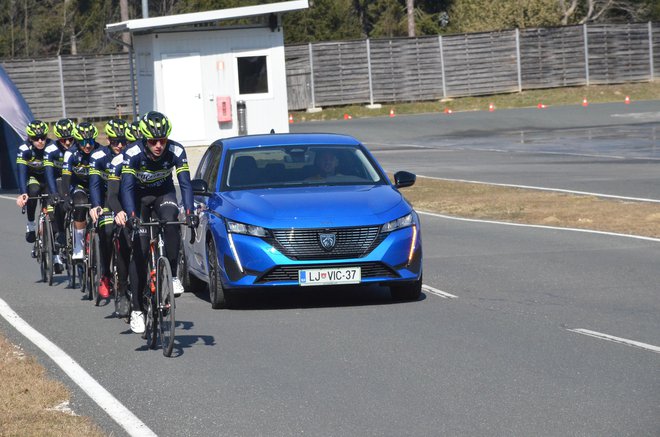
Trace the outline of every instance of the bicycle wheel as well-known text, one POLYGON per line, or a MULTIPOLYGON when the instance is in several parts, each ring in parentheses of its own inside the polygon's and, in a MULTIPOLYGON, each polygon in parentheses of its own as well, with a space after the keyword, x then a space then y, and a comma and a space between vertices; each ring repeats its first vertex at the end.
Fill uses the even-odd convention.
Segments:
POLYGON ((53 280, 53 240, 52 225, 50 221, 46 215, 43 222, 44 227, 42 236, 43 240, 43 258, 46 275, 46 281, 50 287, 52 286, 53 280))
POLYGON ((144 294, 146 314, 145 331, 143 338, 147 339, 147 344, 150 349, 155 349, 157 345, 158 333, 158 320, 157 311, 156 294, 151 292, 151 271, 154 269, 150 260, 147 265, 147 270, 148 274, 147 278, 146 287, 144 294))
POLYGON ((101 264, 100 239, 97 233, 94 232, 90 237, 90 284, 91 286, 93 299, 95 303, 95 306, 99 306, 101 299, 99 292, 99 286, 101 275, 101 264))
POLYGON ((175 328, 175 301, 173 289, 171 268, 169 262, 166 257, 161 257, 158 261, 157 292, 158 314, 158 322, 161 341, 161 345, 163 349, 163 355, 167 357, 171 356, 174 344, 175 328))
POLYGON ((45 267, 45 263, 43 255, 44 252, 43 247, 43 226, 40 218, 37 232, 35 244, 36 256, 37 261, 39 264, 41 281, 45 283, 47 279, 45 267))
POLYGON ((74 262, 72 257, 73 253, 73 225, 71 219, 70 213, 67 213, 65 219, 66 227, 66 246, 64 250, 65 251, 67 267, 67 272, 69 276, 70 288, 75 289, 76 287, 76 274, 78 269, 74 262))

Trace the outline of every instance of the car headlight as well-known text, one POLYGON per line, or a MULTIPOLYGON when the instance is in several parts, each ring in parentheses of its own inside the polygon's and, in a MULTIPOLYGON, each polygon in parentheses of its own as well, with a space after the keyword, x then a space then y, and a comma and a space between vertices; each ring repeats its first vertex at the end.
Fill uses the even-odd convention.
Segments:
POLYGON ((266 237, 268 234, 266 229, 262 227, 233 221, 227 220, 227 230, 231 233, 249 235, 259 237, 266 237))
POLYGON ((413 214, 411 213, 404 216, 386 223, 381 227, 381 232, 389 232, 412 225, 414 221, 413 220, 413 214))

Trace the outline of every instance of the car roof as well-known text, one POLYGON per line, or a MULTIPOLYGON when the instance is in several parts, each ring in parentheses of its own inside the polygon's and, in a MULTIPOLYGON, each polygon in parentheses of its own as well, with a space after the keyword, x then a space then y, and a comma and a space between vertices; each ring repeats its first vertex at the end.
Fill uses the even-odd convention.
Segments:
POLYGON ((217 140, 212 144, 220 144, 229 149, 236 149, 273 146, 290 145, 336 145, 357 146, 361 144, 357 139, 348 135, 325 133, 288 133, 284 134, 267 134, 240 136, 217 140))

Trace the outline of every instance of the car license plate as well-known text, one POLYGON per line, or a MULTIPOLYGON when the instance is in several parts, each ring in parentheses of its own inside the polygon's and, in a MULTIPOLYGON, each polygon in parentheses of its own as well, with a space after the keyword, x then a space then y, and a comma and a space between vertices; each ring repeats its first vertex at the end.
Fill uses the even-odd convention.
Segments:
POLYGON ((335 268, 309 269, 299 270, 299 284, 302 286, 328 285, 345 284, 355 284, 361 282, 361 267, 337 267, 335 268))

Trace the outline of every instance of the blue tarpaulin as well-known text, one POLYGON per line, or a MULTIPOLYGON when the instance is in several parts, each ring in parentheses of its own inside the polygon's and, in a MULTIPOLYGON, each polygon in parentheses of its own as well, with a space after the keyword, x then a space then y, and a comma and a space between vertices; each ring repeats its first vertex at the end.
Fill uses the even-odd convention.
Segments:
POLYGON ((0 65, 0 186, 4 189, 17 188, 16 159, 17 150, 20 145, 26 138, 26 133, 25 129, 27 125, 33 118, 32 113, 28 105, 17 88, 11 80, 4 69, 0 65))

